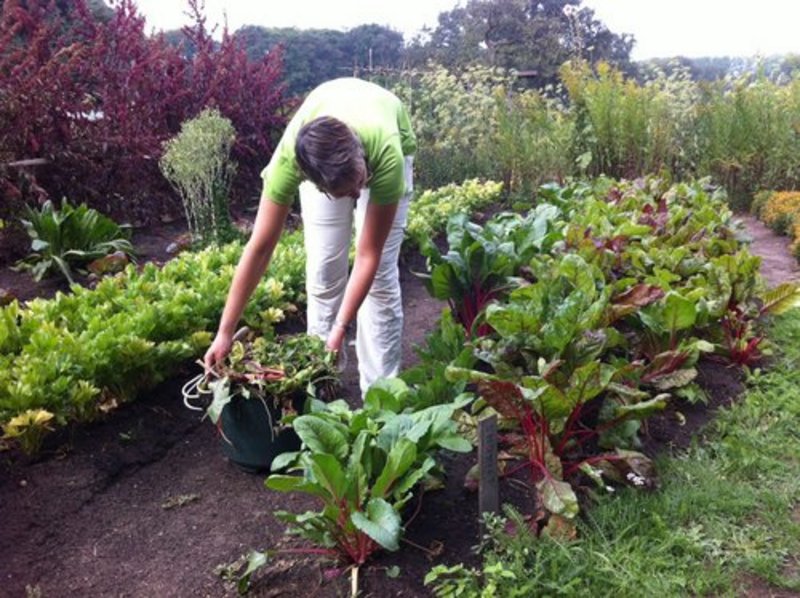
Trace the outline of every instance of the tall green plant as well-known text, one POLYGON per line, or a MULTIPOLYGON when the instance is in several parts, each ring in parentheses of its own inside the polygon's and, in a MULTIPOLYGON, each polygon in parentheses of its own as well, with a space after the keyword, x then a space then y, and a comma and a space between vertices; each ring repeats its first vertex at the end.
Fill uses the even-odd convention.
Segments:
POLYGON ((551 180, 563 181, 573 170, 569 154, 571 140, 574 134, 574 122, 556 100, 546 98, 543 94, 530 90, 516 94, 498 91, 496 95, 497 107, 497 126, 489 149, 494 154, 508 191, 512 193, 529 195, 538 185, 551 180))
POLYGON ((215 109, 206 109, 195 118, 184 123, 179 134, 165 144, 165 151, 160 161, 161 171, 181 196, 188 225, 194 241, 203 247, 211 243, 220 243, 230 240, 233 232, 228 209, 228 198, 232 181, 236 168, 230 157, 236 134, 233 124, 215 109))
POLYGON ((474 66, 456 73, 434 63, 426 70, 406 72, 393 90, 408 104, 419 143, 415 174, 421 187, 437 187, 475 177, 494 178, 496 169, 496 162, 491 141, 497 124, 495 93, 510 89, 512 79, 505 70, 474 66))

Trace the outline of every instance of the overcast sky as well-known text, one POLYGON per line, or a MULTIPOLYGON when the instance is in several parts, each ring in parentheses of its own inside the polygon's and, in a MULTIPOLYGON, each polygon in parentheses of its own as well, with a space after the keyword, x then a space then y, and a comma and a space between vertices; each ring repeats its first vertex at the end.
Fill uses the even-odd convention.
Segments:
MULTIPOLYGON (((633 52, 633 59, 679 55, 692 56, 708 56, 800 53, 800 0, 760 0, 756 2, 740 0, 584 0, 583 5, 595 9, 597 16, 615 32, 634 33, 637 42, 633 52)), ((407 39, 425 25, 435 26, 438 13, 455 8, 457 0, 206 0, 206 12, 209 24, 221 23, 225 12, 231 31, 248 24, 279 27, 347 29, 364 23, 376 23, 389 26, 406 34, 407 39)), ((136 0, 140 10, 147 18, 148 28, 173 30, 187 23, 185 0, 136 0)))

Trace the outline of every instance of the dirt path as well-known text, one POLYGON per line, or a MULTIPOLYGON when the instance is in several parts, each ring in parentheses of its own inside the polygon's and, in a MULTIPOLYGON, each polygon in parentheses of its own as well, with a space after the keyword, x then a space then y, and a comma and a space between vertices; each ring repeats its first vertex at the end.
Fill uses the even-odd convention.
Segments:
POLYGON ((736 217, 742 221, 748 234, 752 238, 751 251, 762 258, 761 273, 770 288, 784 282, 800 280, 800 268, 797 260, 789 250, 789 239, 777 235, 754 216, 747 214, 741 214, 736 217))

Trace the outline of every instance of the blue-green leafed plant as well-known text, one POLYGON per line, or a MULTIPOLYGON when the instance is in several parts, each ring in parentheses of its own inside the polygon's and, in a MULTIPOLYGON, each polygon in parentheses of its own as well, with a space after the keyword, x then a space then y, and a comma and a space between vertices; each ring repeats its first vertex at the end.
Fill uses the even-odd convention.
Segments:
POLYGON ((299 452, 282 454, 273 463, 273 471, 285 468, 300 475, 273 474, 265 481, 268 488, 284 492, 299 492, 318 498, 321 509, 300 514, 278 511, 275 516, 291 525, 290 532, 309 540, 315 547, 308 551, 331 557, 344 564, 359 567, 378 549, 398 550, 403 528, 402 510, 411 498, 416 487, 437 471, 436 453, 440 448, 464 453, 471 450, 471 444, 457 434, 453 414, 470 400, 463 398, 451 403, 414 411, 414 392, 400 379, 378 381, 366 394, 363 409, 351 410, 342 400, 327 404, 314 401, 310 413, 295 418, 292 425, 304 444, 299 452))
POLYGON ((38 281, 48 274, 59 273, 67 279, 71 285, 74 281, 73 271, 95 260, 120 251, 131 258, 135 254, 130 241, 130 227, 126 225, 119 225, 109 218, 83 204, 73 208, 64 198, 60 209, 55 208, 51 201, 47 201, 40 210, 27 208, 26 217, 22 222, 32 240, 31 249, 32 253, 16 265, 19 269, 30 270, 34 278, 38 281))

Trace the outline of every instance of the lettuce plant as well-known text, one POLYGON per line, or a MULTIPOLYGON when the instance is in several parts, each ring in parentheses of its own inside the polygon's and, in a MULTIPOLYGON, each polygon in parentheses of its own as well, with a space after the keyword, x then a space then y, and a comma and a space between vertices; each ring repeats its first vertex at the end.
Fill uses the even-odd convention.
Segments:
MULTIPOLYGON (((25 426, 36 426, 38 419, 10 424, 15 417, 30 410, 43 409, 54 415, 49 427, 62 426, 71 421, 90 419, 111 409, 176 372, 178 367, 197 355, 208 345, 243 247, 239 244, 231 244, 211 250, 180 255, 161 268, 149 263, 138 269, 130 264, 123 273, 102 279, 94 289, 75 286, 70 294, 58 294, 52 299, 35 299, 22 306, 15 301, 0 310, 0 422, 7 438, 19 438, 25 426)), ((252 328, 266 330, 295 309, 294 304, 301 301, 305 259, 301 233, 285 235, 278 246, 270 268, 270 276, 257 286, 242 318, 252 328)), ((33 450, 37 443, 26 444, 33 450)), ((32 438, 42 437, 32 431, 32 438)))

